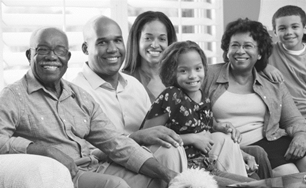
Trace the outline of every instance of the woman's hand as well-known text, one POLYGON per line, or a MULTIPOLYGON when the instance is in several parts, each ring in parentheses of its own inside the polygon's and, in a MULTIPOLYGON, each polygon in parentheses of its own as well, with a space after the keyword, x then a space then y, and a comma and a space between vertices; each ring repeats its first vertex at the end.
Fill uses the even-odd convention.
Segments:
POLYGON ((240 131, 237 130, 232 124, 233 123, 227 122, 223 122, 221 123, 214 123, 213 130, 218 132, 222 132, 226 134, 231 134, 232 140, 236 143, 240 143, 242 139, 242 137, 240 131))

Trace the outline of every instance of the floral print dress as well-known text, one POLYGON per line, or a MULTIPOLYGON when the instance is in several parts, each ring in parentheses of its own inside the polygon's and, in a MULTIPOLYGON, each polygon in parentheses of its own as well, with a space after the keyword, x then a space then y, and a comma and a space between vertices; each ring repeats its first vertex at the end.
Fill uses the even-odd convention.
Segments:
MULTIPOLYGON (((210 100, 204 97, 202 92, 202 101, 199 103, 197 103, 190 98, 184 91, 176 87, 172 86, 165 89, 155 100, 146 116, 146 119, 151 119, 158 116, 168 113, 169 117, 165 125, 167 127, 173 130, 178 134, 197 133, 203 131, 210 131, 212 127, 213 123, 213 116, 212 114, 210 100)), ((198 168, 198 167, 207 169, 210 165, 210 163, 208 155, 203 153, 191 145, 185 145, 184 147, 187 155, 189 168, 198 168)))

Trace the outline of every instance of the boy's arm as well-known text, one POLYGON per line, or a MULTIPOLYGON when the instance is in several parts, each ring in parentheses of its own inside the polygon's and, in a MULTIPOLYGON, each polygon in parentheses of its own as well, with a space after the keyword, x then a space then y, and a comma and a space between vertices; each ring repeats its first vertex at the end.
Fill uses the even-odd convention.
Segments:
POLYGON ((251 173, 256 171, 257 169, 258 171, 258 166, 260 166, 256 163, 255 158, 255 157, 246 153, 242 150, 241 150, 243 158, 246 164, 246 169, 248 173, 251 173))
POLYGON ((284 80, 284 78, 282 74, 278 69, 273 66, 268 64, 264 70, 262 72, 271 80, 275 82, 283 82, 284 80))

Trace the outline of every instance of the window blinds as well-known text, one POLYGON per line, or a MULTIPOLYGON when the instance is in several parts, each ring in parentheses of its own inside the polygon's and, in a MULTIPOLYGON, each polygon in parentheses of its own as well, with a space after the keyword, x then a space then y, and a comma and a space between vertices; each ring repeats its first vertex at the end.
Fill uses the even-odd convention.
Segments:
POLYGON ((69 42, 70 50, 72 54, 68 70, 64 78, 71 81, 87 58, 81 51, 81 45, 83 41, 82 30, 84 25, 91 17, 102 14, 112 18, 118 22, 122 29, 125 43, 128 35, 128 30, 139 13, 149 10, 164 12, 171 20, 175 26, 177 31, 178 40, 192 40, 198 43, 206 53, 210 63, 221 62, 221 57, 220 42, 223 29, 223 5, 222 0, 21 0, 0 0, 0 58, 1 62, 0 69, 0 89, 7 85, 21 78, 29 68, 29 64, 26 58, 25 53, 29 46, 29 41, 32 31, 40 27, 47 26, 53 26, 61 28, 67 33, 69 42))

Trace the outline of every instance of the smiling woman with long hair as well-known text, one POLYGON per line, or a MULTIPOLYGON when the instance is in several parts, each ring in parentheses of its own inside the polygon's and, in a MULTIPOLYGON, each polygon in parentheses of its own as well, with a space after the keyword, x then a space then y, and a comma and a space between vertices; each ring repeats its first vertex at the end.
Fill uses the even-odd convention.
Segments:
POLYGON ((160 59, 161 55, 166 48, 171 44, 177 40, 176 33, 173 25, 168 17, 164 13, 160 12, 147 11, 141 14, 137 17, 130 30, 128 39, 127 43, 127 47, 126 60, 123 68, 123 72, 133 76, 139 80, 144 86, 149 95, 151 101, 152 103, 155 99, 165 88, 159 77, 160 59))

